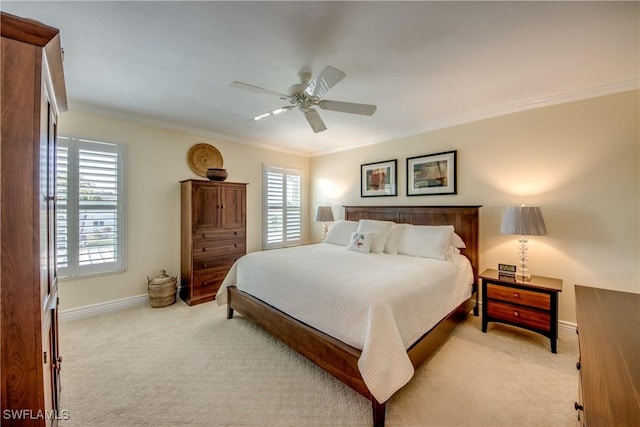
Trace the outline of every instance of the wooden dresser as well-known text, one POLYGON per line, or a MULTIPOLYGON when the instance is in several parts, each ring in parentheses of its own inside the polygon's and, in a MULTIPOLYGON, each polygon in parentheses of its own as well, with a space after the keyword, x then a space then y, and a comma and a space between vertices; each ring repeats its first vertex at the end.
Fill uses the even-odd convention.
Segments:
POLYGON ((579 399, 575 406, 583 425, 588 427, 609 426, 623 427, 640 426, 640 294, 614 291, 575 285, 576 309, 580 357, 576 366, 579 371, 580 386, 579 399))
POLYGON ((187 304, 192 305, 213 300, 223 280, 234 262, 246 253, 246 184, 215 181, 193 180, 181 181, 181 283, 180 296, 187 304))
POLYGON ((55 167, 57 118, 67 107, 59 31, 37 22, 1 13, 1 107, 0 180, 0 293, 1 419, 2 426, 20 425, 43 426, 57 425, 59 419, 67 418, 68 414, 59 408, 59 375, 61 359, 58 353, 58 294, 55 246, 56 201, 55 196, 55 167))

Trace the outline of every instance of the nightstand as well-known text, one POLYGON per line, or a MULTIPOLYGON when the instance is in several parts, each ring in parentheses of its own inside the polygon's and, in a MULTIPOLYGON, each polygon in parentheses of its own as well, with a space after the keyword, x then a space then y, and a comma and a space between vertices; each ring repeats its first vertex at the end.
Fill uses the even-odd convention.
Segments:
POLYGON ((562 291, 562 279, 539 276, 533 276, 525 281, 518 278, 501 275, 496 269, 487 269, 479 276, 482 280, 482 331, 486 333, 488 322, 499 322, 527 329, 545 336, 549 338, 552 353, 557 353, 558 322, 558 293, 562 291))

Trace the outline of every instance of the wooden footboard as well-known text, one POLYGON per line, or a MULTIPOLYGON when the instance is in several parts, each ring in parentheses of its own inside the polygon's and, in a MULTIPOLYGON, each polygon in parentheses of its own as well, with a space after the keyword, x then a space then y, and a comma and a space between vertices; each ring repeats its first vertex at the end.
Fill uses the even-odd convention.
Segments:
MULTIPOLYGON (((227 318, 231 320, 235 309, 277 338, 371 401, 373 414, 373 427, 384 427, 386 404, 378 402, 369 391, 360 374, 357 364, 361 351, 317 330, 256 298, 238 289, 231 285, 227 290, 227 318)), ((408 351, 409 358, 416 368, 430 357, 437 348, 444 342, 456 325, 465 319, 477 301, 477 293, 474 285, 474 294, 455 309, 415 343, 408 351)))

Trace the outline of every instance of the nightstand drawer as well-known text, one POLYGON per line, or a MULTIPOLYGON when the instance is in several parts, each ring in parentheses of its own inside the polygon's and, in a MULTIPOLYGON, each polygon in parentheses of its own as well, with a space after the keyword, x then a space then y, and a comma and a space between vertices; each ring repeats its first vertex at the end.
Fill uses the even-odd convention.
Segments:
POLYGON ((543 312, 514 305, 493 301, 487 301, 487 313, 489 317, 498 319, 512 323, 525 326, 546 332, 550 332, 550 313, 546 312, 543 312))
POLYGON ((529 307, 533 307, 545 310, 550 310, 551 306, 550 295, 548 294, 531 291, 492 284, 487 284, 487 297, 491 299, 495 299, 516 304, 524 305, 529 307))

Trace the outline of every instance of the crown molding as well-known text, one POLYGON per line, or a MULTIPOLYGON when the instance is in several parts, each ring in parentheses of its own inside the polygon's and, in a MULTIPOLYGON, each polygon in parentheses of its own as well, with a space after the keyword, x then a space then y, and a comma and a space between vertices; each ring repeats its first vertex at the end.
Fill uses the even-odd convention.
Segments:
POLYGON ((84 103, 70 103, 74 110, 110 117, 135 123, 151 126, 168 130, 192 134, 201 137, 246 145, 265 150, 274 151, 305 157, 310 157, 311 153, 288 149, 265 143, 261 143, 215 132, 205 130, 200 128, 182 125, 150 118, 130 113, 123 112, 84 103))
POLYGON ((190 133, 202 137, 242 144, 261 149, 305 157, 316 157, 350 150, 412 136, 437 130, 518 112, 613 94, 633 90, 638 90, 640 86, 640 79, 625 81, 572 92, 524 101, 519 103, 489 109, 462 115, 428 123, 423 126, 399 132, 387 134, 379 137, 340 147, 312 152, 288 149, 269 144, 243 139, 198 128, 176 124, 82 103, 71 103, 73 109, 120 119, 133 122, 180 132, 190 133))
POLYGON ((490 109, 432 122, 418 128, 386 135, 379 138, 328 150, 322 150, 311 153, 310 157, 315 157, 354 149, 416 135, 472 122, 538 108, 556 105, 628 91, 640 89, 640 79, 630 80, 583 90, 524 101, 520 103, 490 109))

